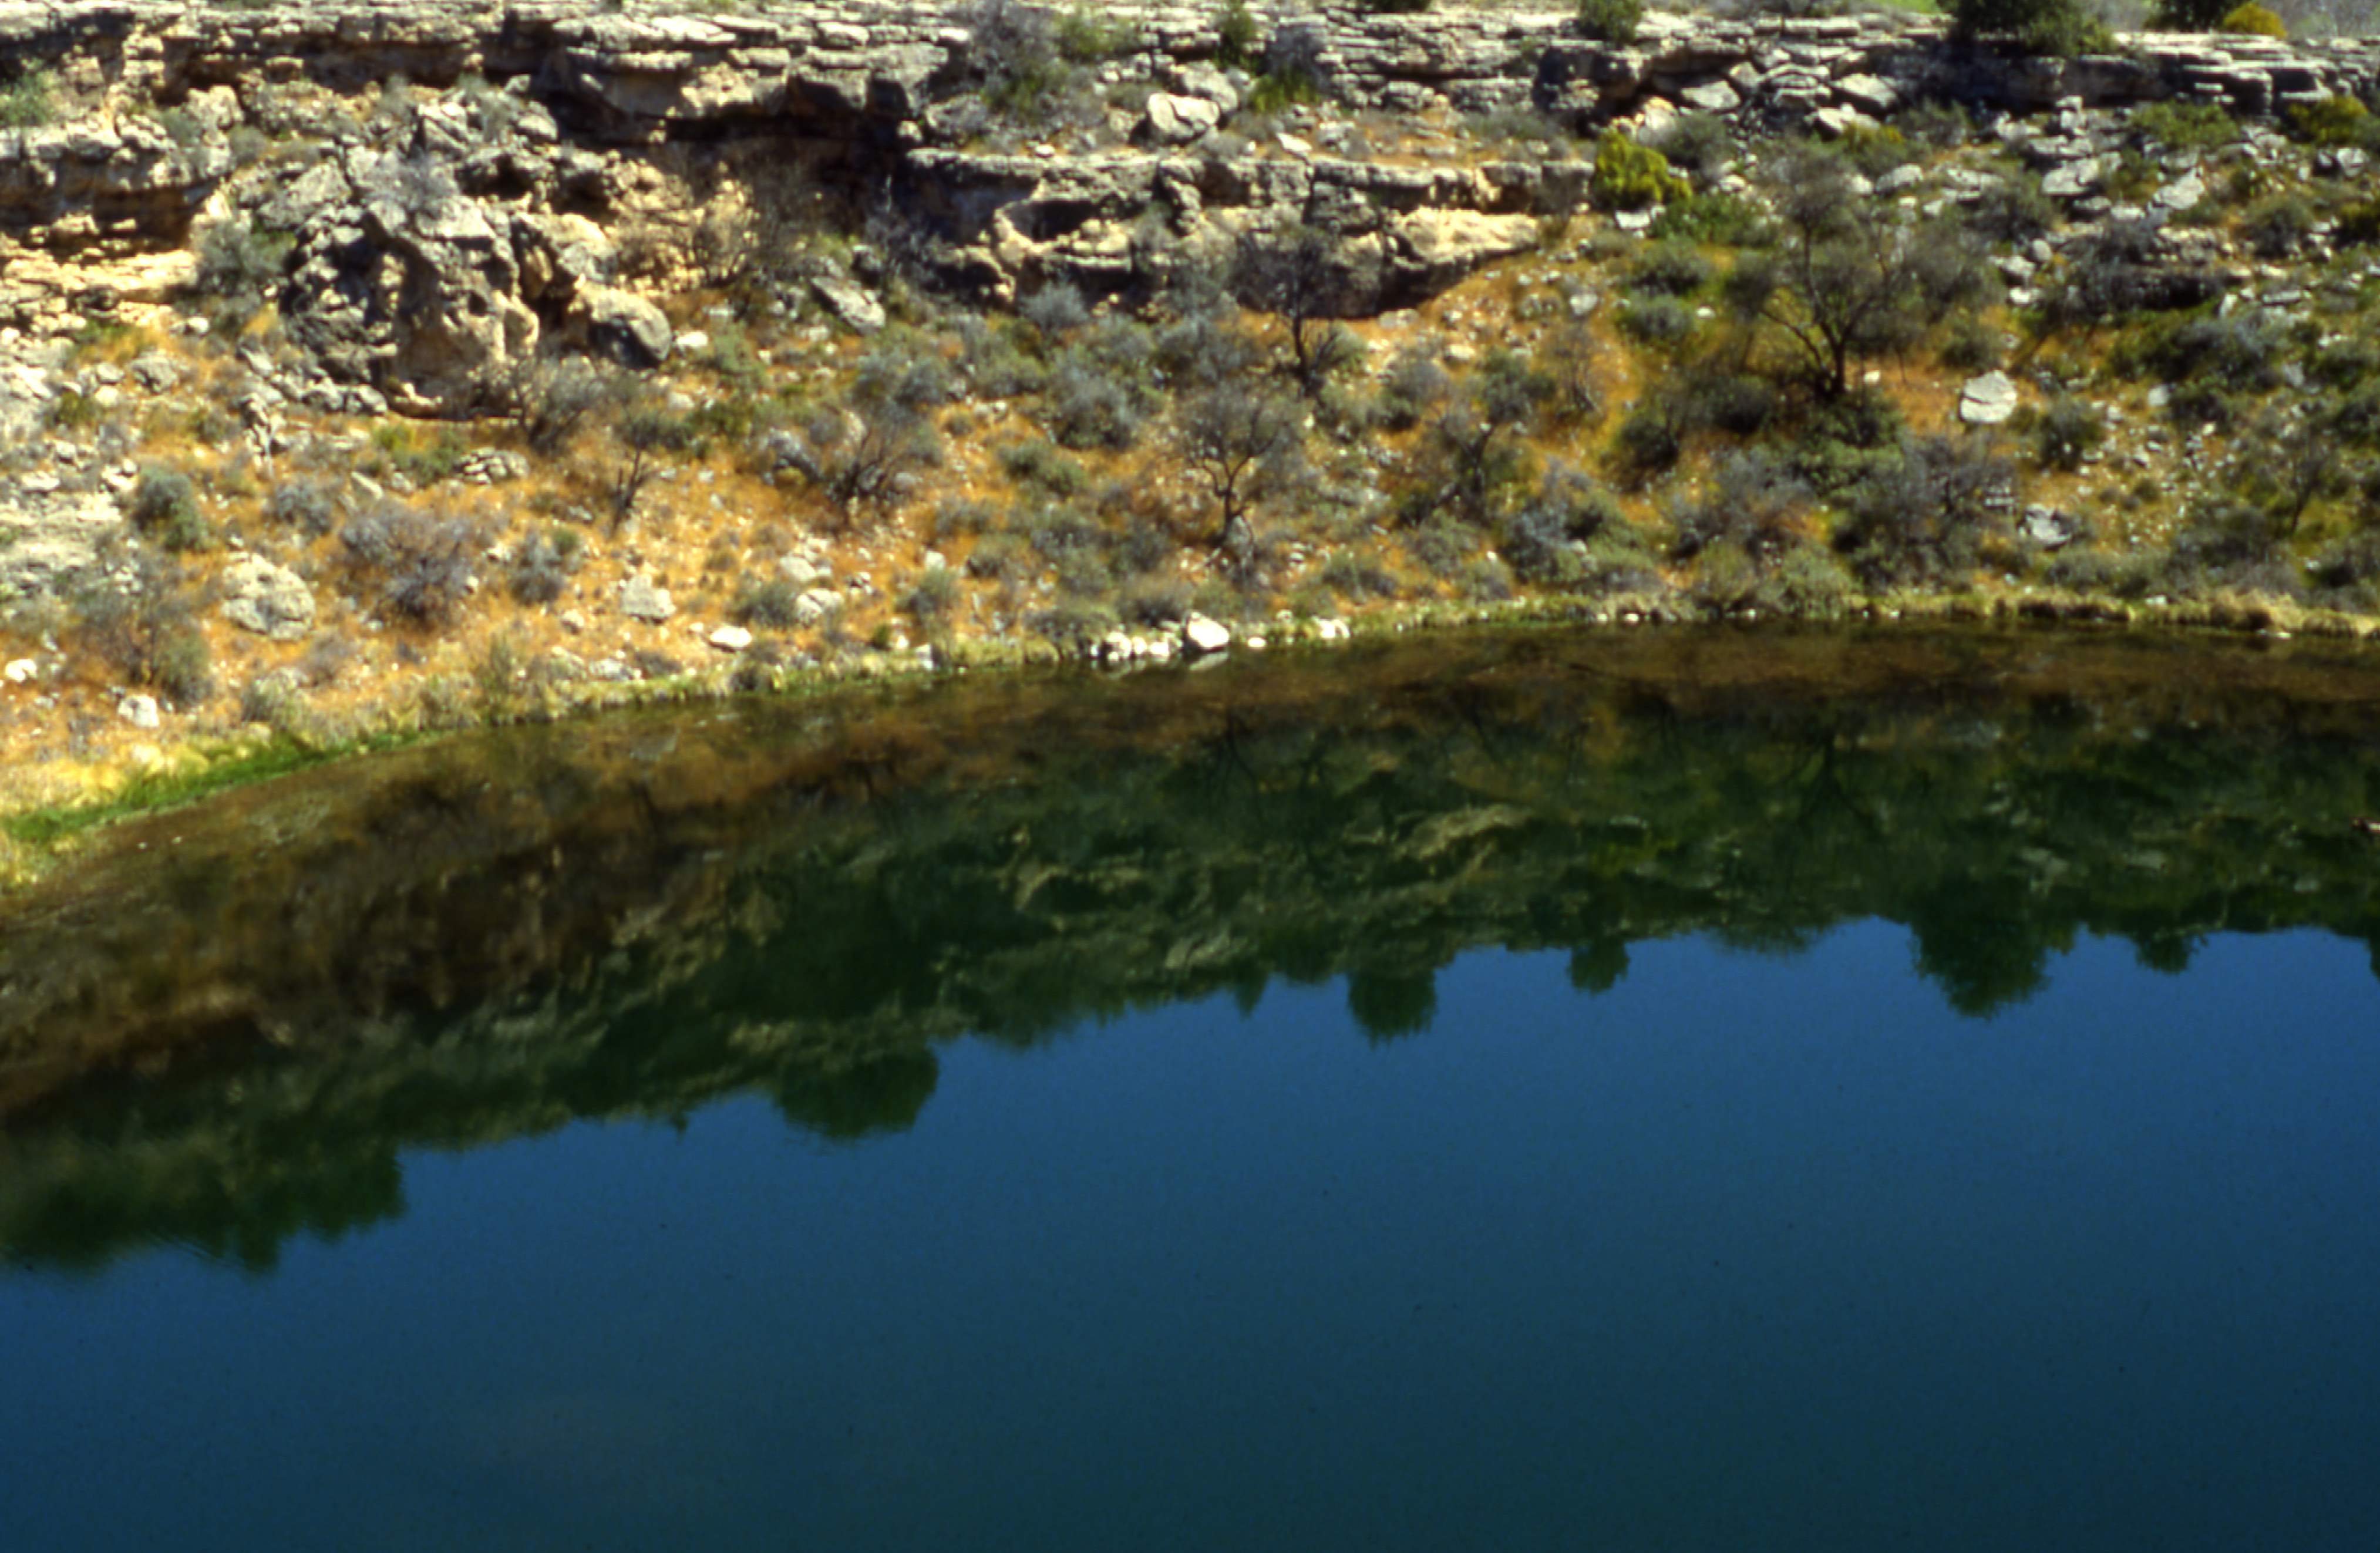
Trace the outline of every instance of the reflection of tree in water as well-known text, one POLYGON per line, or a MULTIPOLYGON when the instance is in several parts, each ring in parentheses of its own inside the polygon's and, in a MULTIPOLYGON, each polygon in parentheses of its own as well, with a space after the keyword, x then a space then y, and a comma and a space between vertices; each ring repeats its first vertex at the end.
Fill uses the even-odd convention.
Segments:
POLYGON ((1631 963, 1626 940, 1614 938, 1595 942, 1572 950, 1568 965, 1570 985, 1581 991, 1597 995, 1609 991, 1624 978, 1631 963))
POLYGON ((892 1052, 850 1068, 832 1072, 792 1070, 779 1076, 771 1097, 786 1121, 834 1141, 851 1141, 910 1127, 934 1091, 940 1066, 931 1049, 892 1052))
POLYGON ((1427 1031, 1437 1013, 1436 977, 1435 970, 1390 970, 1357 967, 1346 977, 1346 1001, 1350 1015, 1367 1038, 1376 1044, 1427 1031))
MULTIPOLYGON (((2374 809, 2372 722, 2353 704, 2327 717, 2264 693, 2144 707, 2123 695, 2007 696, 1954 663, 1852 701, 1761 687, 1739 694, 1626 672, 1523 642, 1469 667, 1436 660, 1403 682, 1185 716, 1176 702, 1218 676, 1101 689, 1104 723, 1033 708, 965 735, 975 764, 954 770, 933 727, 857 725, 847 762, 803 745, 799 767, 690 803, 686 789, 716 777, 692 722, 636 729, 632 782, 604 780, 576 736, 540 733, 498 746, 500 771, 434 765, 369 794, 352 827, 274 874, 198 867, 157 880, 161 931, 0 939, 0 1081, 20 1028, 65 1041, 75 1017, 135 1030, 150 1005, 105 1003, 118 988, 149 988, 275 1037, 202 1070, 93 1080, 18 1113, 0 1134, 0 1245, 10 1257, 79 1268, 160 1239, 265 1268, 292 1233, 337 1234, 401 1212, 400 1148, 470 1147, 601 1115, 675 1119, 724 1094, 766 1094, 791 1123, 836 1141, 908 1127, 935 1089, 934 1043, 970 1032, 1020 1046, 1139 1007, 1222 993, 1252 1010, 1271 980, 1344 982, 1350 1017, 1375 1042, 1429 1030, 1439 969, 1474 946, 1564 950, 1582 994, 1617 986, 1637 941, 1694 933, 1753 952, 1794 952, 1834 924, 1877 916, 1908 926, 1916 965, 1959 1011, 1981 1015, 2039 989, 2049 961, 2085 931, 2128 936, 2152 969, 2180 969, 2206 933, 2312 925, 2380 942, 2380 876, 2347 820, 2374 809)), ((113 894, 103 922, 145 920, 113 894)))

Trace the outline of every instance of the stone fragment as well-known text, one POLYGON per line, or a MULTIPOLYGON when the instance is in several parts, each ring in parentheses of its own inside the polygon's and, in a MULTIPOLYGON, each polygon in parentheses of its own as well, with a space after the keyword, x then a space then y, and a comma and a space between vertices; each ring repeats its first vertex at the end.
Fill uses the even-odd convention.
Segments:
POLYGON ((1683 106, 1701 112, 1722 115, 1732 113, 1741 106, 1742 98, 1733 87, 1724 80, 1713 80, 1686 88, 1678 93, 1678 100, 1683 106))
POLYGON ((2060 164, 2043 177, 2041 187, 2042 195, 2054 200, 2077 200, 2095 192, 2104 181, 2104 170, 2095 158, 2060 164))
POLYGON ((1824 139, 1839 139, 1856 133, 1873 130, 1876 127, 1876 120, 1854 108, 1840 106, 1829 106, 1818 110, 1811 115, 1813 125, 1824 139))
POLYGON ((674 333, 665 314, 656 304, 624 289, 609 286, 585 286, 578 290, 572 310, 590 348, 626 367, 638 370, 655 369, 667 360, 674 345, 674 333))
POLYGON ((2057 550, 2070 544, 2079 535, 2079 523, 2070 515, 2044 504, 2034 504, 2026 507, 2019 523, 2021 537, 2046 550, 2057 550))
POLYGON ((811 283, 813 291, 839 321, 858 334, 868 334, 880 331, 886 323, 886 313, 880 303, 864 288, 847 278, 829 275, 814 278, 811 283))
POLYGON ((707 639, 710 646, 723 652, 735 653, 748 649, 754 640, 753 634, 748 630, 735 625, 723 625, 710 633, 707 639))
POLYGON ((137 729, 152 732, 161 726, 159 703, 153 696, 138 695, 126 698, 119 705, 118 716, 137 729))
POLYGON ((647 577, 638 576, 627 579, 619 586, 618 606, 622 613, 633 619, 656 624, 667 621, 676 613, 669 591, 657 587, 647 577))
POLYGON ((1891 113, 1899 104, 1901 93, 1896 87, 1872 75, 1855 74, 1834 81, 1833 90, 1838 99, 1852 108, 1878 118, 1891 113))
POLYGON ((1195 657, 1221 652, 1229 649, 1232 639, 1229 627, 1207 616, 1194 613, 1185 620, 1182 628, 1183 647, 1188 655, 1195 657))
POLYGON ((1994 371, 1969 380, 1962 389, 1959 407, 1960 419, 1970 425, 1999 425, 2011 419, 2018 405, 2018 392, 2015 384, 2005 372, 1994 371))
POLYGON ((1212 131, 1220 121, 1221 111, 1215 103, 1201 98, 1154 91, 1147 100, 1140 127, 1142 139, 1159 145, 1187 144, 1212 131))
POLYGON ((260 556, 247 555, 234 561, 225 570, 220 580, 225 595, 220 613, 231 625, 279 642, 303 640, 315 620, 316 606, 310 589, 298 575, 260 556))

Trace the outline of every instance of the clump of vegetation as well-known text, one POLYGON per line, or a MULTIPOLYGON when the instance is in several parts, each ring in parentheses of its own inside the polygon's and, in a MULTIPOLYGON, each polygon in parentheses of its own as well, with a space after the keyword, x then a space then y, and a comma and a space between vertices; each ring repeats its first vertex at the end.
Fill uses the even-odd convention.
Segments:
POLYGON ((583 540, 576 529, 557 528, 532 535, 515 547, 508 562, 507 588, 514 600, 529 606, 552 603, 562 595, 583 553, 583 540))
POLYGON ((2303 141, 2319 146, 2344 146, 2355 144, 2364 135, 2371 114, 2367 106, 2356 97, 2332 93, 2312 103, 2297 104, 2289 111, 2288 121, 2291 131, 2303 141))
POLYGON ((1319 101, 1325 93, 1327 71, 1323 63, 1323 41, 1318 29, 1292 24, 1277 28, 1267 41, 1261 69, 1247 96, 1246 108, 1258 117, 1278 113, 1288 107, 1319 101))
POLYGON ((1590 197, 1602 209, 1624 212, 1644 210, 1685 196, 1689 188, 1658 150, 1638 142, 1617 128, 1608 128, 1599 138, 1589 180, 1590 197))
POLYGON ((1227 69, 1249 69, 1257 63, 1256 45, 1261 33, 1260 25, 1244 0, 1227 0, 1215 14, 1219 43, 1216 59, 1219 67, 1227 69))
POLYGON ((2057 399, 2045 407, 2032 429, 2035 455, 2046 467, 2067 471, 2077 469, 2096 451, 2105 437, 2105 419, 2100 411, 2087 401, 2069 394, 2057 399))
POLYGON ((116 669, 132 685, 154 687, 177 706, 187 709, 203 701, 213 689, 212 659, 179 564, 168 558, 142 555, 134 559, 127 585, 103 584, 91 589, 79 600, 74 631, 79 645, 116 669))
POLYGON ((0 129, 29 129, 45 127, 55 122, 58 113, 58 97, 53 74, 42 67, 26 67, 0 86, 0 129))
POLYGON ((190 289, 204 302, 212 327, 229 334, 242 331, 273 298, 281 285, 284 258, 291 246, 287 236, 263 232, 243 218, 216 221, 206 229, 200 241, 190 289))
POLYGON ((2288 37, 2288 28, 2281 17, 2270 9, 2251 0, 2250 3, 2240 5, 2224 15, 2217 30, 2226 34, 2259 36, 2279 39, 2288 37))
POLYGON ((1956 32, 1963 36, 1989 36, 2010 40, 2034 53, 2064 56, 2105 51, 2111 41, 2107 29, 2077 0, 1953 0, 1950 9, 1956 32))
POLYGON ((1644 0, 1579 0, 1575 13, 1579 31, 1587 38, 1607 42, 1624 44, 1634 42, 1642 20, 1644 0))
POLYGON ((2218 103, 2162 101, 2143 104, 2131 111, 2128 127, 2152 142, 2169 151, 2206 152, 2235 142, 2240 137, 2240 125, 2228 110, 2218 103))
POLYGON ((1981 435, 1960 438, 1932 437, 1904 441, 1895 457, 1876 467, 1850 493, 1833 541, 1861 582, 1872 589, 1925 584, 1959 584, 1982 563, 1988 546, 2005 540, 2004 508, 2014 486, 2014 469, 1981 435))
POLYGON ((200 512, 195 484, 188 475, 164 466, 152 465, 141 468, 129 499, 128 516, 134 528, 170 552, 208 549, 213 542, 213 531, 200 512))
POLYGON ((265 502, 266 516, 275 524, 297 530, 312 539, 326 535, 337 525, 337 497, 335 488, 326 480, 300 477, 276 484, 265 502))
POLYGON ((377 505, 351 521, 340 533, 340 541, 350 565, 380 579, 380 604, 391 617, 433 629, 448 625, 471 584, 472 559, 479 548, 477 529, 468 520, 390 501, 377 505))

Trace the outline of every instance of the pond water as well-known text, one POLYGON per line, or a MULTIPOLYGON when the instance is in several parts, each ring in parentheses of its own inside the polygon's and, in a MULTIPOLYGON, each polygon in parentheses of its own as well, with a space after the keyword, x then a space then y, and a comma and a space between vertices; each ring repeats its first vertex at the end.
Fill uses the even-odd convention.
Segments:
POLYGON ((2380 807, 2380 674, 2350 659, 1991 636, 1606 642, 1548 634, 1102 686, 1031 682, 656 715, 463 742, 300 777, 130 828, 0 916, 0 1470, 8 1548, 2342 1548, 2380 1544, 2380 846, 2353 825, 2380 807))

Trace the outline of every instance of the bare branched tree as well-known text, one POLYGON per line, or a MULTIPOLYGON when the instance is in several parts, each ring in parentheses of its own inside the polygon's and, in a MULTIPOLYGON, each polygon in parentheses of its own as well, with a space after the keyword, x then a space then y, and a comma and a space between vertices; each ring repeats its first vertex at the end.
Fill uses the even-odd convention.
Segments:
POLYGON ((1822 151, 1797 148, 1771 160, 1761 176, 1779 217, 1772 244, 1742 259, 1728 280, 1728 297, 1739 317, 1768 325, 1800 361, 1805 377, 1820 396, 1834 399, 1850 391, 1855 363, 1912 346, 1956 306, 1983 299, 1989 283, 1971 239, 1951 227, 1904 223, 1897 207, 1862 192, 1848 164, 1822 151))
POLYGON ((1293 398, 1244 385, 1220 384, 1194 394, 1183 403, 1177 417, 1176 443, 1182 461, 1205 488, 1219 508, 1220 522, 1214 543, 1227 552, 1244 552, 1253 546, 1251 510, 1268 481, 1282 474, 1302 449, 1304 411, 1293 398))
POLYGON ((1280 318, 1285 330, 1283 370, 1307 398, 1317 396, 1330 378, 1360 358, 1361 343, 1340 321, 1365 283, 1331 234, 1302 224, 1274 234, 1250 234, 1242 240, 1233 263, 1232 288, 1244 304, 1280 318))

